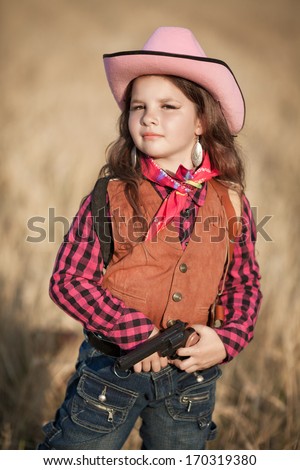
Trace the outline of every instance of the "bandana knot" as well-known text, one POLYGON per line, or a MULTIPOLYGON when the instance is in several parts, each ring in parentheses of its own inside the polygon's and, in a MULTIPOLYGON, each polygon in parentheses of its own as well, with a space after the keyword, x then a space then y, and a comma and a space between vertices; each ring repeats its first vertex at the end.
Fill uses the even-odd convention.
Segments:
POLYGON ((220 174, 217 169, 211 169, 211 166, 208 153, 205 151, 202 165, 194 172, 187 170, 181 165, 178 169, 174 178, 157 165, 151 157, 141 157, 142 174, 149 180, 159 185, 173 189, 173 190, 163 202, 155 216, 150 226, 145 240, 152 240, 158 232, 159 232, 176 218, 180 216, 180 212, 188 207, 195 191, 202 187, 203 183, 220 174))

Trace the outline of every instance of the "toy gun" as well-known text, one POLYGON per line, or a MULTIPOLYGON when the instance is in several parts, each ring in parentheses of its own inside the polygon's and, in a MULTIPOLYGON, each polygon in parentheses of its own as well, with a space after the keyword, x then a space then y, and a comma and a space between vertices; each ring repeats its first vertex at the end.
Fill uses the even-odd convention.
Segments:
POLYGON ((177 356, 176 352, 178 348, 191 346, 197 343, 199 339, 199 336, 193 328, 187 327, 187 323, 177 320, 173 324, 167 328, 143 343, 135 349, 117 359, 116 362, 116 366, 123 371, 130 369, 135 364, 149 356, 155 352, 164 357, 166 356, 172 359, 180 358, 181 359, 185 358, 181 356, 177 356))

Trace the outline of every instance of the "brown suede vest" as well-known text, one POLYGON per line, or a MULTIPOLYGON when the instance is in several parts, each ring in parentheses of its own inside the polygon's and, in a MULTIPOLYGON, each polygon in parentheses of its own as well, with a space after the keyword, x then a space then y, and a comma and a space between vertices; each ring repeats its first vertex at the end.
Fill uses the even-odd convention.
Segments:
MULTIPOLYGON (((118 180, 111 180, 108 186, 109 204, 112 221, 114 244, 114 253, 103 279, 103 287, 107 288, 127 306, 143 312, 159 328, 167 326, 168 321, 179 319, 190 324, 198 323, 207 325, 210 306, 215 302, 228 253, 228 237, 226 212, 214 187, 209 182, 204 206, 199 209, 192 235, 184 251, 183 250, 175 227, 172 223, 158 233, 156 240, 140 242, 136 241, 139 235, 139 226, 134 222, 132 209, 126 198, 124 191, 124 183, 118 180)), ((147 223, 151 222, 162 202, 160 197, 149 182, 143 181, 140 186, 141 204, 147 223)))

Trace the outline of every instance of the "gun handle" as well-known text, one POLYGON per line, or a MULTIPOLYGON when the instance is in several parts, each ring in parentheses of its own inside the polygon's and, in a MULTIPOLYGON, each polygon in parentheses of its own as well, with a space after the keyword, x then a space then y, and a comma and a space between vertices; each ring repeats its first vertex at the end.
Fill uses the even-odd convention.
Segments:
POLYGON ((188 328, 188 330, 192 330, 191 334, 188 337, 184 347, 189 347, 195 345, 200 339, 200 335, 192 328, 188 328))
MULTIPOLYGON (((197 343, 200 339, 200 336, 193 328, 189 327, 187 329, 186 327, 185 333, 187 338, 185 344, 181 346, 184 347, 188 347, 192 346, 197 343)), ((169 357, 172 359, 178 359, 183 360, 188 358, 188 356, 178 356, 176 352, 169 357)))

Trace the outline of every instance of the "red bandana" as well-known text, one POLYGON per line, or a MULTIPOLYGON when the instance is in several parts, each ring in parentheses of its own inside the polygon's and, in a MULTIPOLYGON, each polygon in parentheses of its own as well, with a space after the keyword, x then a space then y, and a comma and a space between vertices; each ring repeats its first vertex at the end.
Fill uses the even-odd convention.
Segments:
MULTIPOLYGON (((160 231, 175 218, 179 216, 181 211, 188 207, 190 200, 197 188, 201 188, 203 182, 207 181, 219 175, 218 170, 211 168, 208 152, 205 152, 202 164, 194 173, 187 171, 185 173, 181 171, 177 171, 176 175, 176 179, 172 177, 155 163, 154 159, 147 157, 142 157, 141 160, 142 173, 147 179, 160 185, 174 189, 163 202, 158 211, 152 223, 146 236, 146 240, 152 240, 159 231, 160 231)), ((183 168, 179 166, 179 170, 183 168)))

